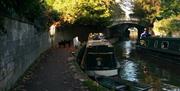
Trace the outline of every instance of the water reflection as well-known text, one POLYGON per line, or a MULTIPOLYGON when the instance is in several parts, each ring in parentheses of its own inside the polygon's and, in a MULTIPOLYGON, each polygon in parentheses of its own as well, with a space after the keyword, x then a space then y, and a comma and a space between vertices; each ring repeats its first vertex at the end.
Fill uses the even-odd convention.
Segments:
POLYGON ((180 70, 179 72, 180 67, 179 64, 170 63, 166 61, 165 62, 165 58, 160 58, 162 57, 156 58, 153 56, 145 55, 149 53, 144 54, 140 54, 134 51, 133 44, 133 42, 129 41, 123 41, 114 46, 116 46, 117 53, 116 53, 118 57, 117 57, 120 61, 121 69, 120 67, 119 73, 119 77, 130 81, 134 81, 151 85, 154 88, 150 91, 180 91, 180 70))
POLYGON ((124 61, 120 64, 122 65, 120 71, 119 69, 120 72, 119 73, 121 77, 121 78, 131 81, 138 81, 137 76, 137 66, 133 61, 123 60, 124 61))
POLYGON ((124 41, 122 44, 122 53, 124 57, 129 58, 130 56, 130 55, 132 48, 131 41, 124 41))

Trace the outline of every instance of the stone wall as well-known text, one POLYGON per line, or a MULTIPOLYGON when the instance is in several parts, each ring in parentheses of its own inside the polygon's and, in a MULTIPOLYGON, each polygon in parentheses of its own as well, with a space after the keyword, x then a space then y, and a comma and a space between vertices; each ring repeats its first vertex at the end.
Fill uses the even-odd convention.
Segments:
MULTIPOLYGON (((48 31, 44 32, 39 32, 39 31, 35 26, 30 23, 24 22, 16 19, 4 17, 4 25, 3 23, 4 28, 1 28, 8 32, 0 36, 0 91, 6 91, 11 87, 12 87, 19 77, 22 76, 25 71, 40 55, 42 53, 51 47, 51 39, 50 39, 48 31)), ((76 28, 73 28, 61 30, 57 30, 60 32, 56 32, 55 36, 55 40, 54 44, 56 44, 61 41, 64 40, 72 40, 76 36, 78 36, 80 41, 82 42, 87 40, 87 37, 90 32, 97 32, 96 30, 87 28, 87 27, 80 27, 76 28)))
POLYGON ((7 18, 5 16, 4 23, 4 28, 7 32, 7 33, 0 36, 0 91, 7 91, 10 87, 14 85, 14 84, 17 80, 25 71, 40 55, 42 53, 51 47, 50 39, 49 36, 48 32, 38 32, 37 28, 32 25, 29 23, 27 23, 13 19, 7 18))

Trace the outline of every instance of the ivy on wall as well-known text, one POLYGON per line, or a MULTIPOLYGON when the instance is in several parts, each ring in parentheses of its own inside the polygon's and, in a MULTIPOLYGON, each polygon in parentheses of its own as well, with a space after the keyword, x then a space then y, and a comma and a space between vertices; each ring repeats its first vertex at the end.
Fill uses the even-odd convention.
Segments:
MULTIPOLYGON (((18 20, 24 21, 32 23, 36 26, 38 26, 42 28, 45 28, 48 21, 48 19, 46 15, 45 14, 45 13, 47 9, 45 7, 46 4, 42 1, 44 0, 0 0, 0 11, 1 11, 0 15, 3 16, 12 18, 16 18, 18 20)), ((2 28, 3 20, 0 21, 2 23, 0 27, 2 28)), ((3 31, 1 28, 1 32, 3 31)))
POLYGON ((4 25, 4 19, 1 15, 0 17, 0 35, 6 34, 7 31, 5 30, 4 25))

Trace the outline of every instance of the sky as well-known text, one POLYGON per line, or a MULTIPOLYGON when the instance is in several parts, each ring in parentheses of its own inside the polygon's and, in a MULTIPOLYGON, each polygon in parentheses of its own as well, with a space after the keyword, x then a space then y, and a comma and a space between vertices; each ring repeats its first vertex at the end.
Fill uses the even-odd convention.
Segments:
POLYGON ((133 6, 134 8, 133 4, 133 0, 115 0, 116 3, 120 3, 119 4, 121 8, 125 13, 126 19, 130 19, 130 16, 129 15, 133 13, 133 6))

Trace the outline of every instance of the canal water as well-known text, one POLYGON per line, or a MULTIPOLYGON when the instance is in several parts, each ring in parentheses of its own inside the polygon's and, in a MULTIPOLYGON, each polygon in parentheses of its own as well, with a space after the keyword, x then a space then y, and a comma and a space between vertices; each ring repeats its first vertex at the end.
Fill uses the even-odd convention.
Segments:
POLYGON ((115 44, 115 50, 116 56, 121 66, 119 70, 119 74, 118 76, 123 79, 136 82, 148 84, 152 86, 154 88, 149 91, 180 91, 180 62, 178 62, 175 60, 168 59, 164 57, 158 56, 158 55, 146 52, 142 52, 145 50, 140 51, 140 52, 136 50, 135 45, 135 41, 132 41, 128 40, 126 41, 122 41, 115 44))

